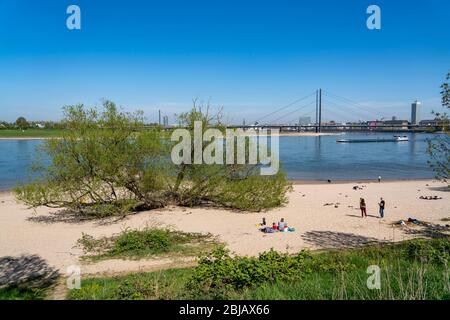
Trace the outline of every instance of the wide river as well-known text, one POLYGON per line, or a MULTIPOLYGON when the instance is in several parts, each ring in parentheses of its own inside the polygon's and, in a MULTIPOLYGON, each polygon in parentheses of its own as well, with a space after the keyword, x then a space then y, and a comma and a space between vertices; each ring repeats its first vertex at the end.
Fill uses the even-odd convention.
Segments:
MULTIPOLYGON (((359 143, 336 143, 336 139, 359 138, 392 138, 393 133, 345 133, 347 134, 315 137, 280 137, 280 158, 283 167, 290 179, 321 180, 351 180, 374 179, 380 176, 384 179, 406 179, 433 178, 433 173, 427 163, 428 157, 426 153, 427 145, 427 139, 433 138, 433 135, 408 133, 409 142, 359 143)), ((37 145, 42 144, 42 140, 0 140, 0 190, 8 190, 29 177, 29 169, 35 158, 37 145)))

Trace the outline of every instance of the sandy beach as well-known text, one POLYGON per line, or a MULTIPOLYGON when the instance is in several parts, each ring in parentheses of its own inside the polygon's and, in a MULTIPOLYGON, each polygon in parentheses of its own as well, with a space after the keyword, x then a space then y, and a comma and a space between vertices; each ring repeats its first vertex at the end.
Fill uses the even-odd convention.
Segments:
POLYGON ((83 253, 75 244, 83 232, 96 237, 113 235, 127 228, 141 228, 148 224, 156 224, 190 232, 208 232, 218 237, 232 251, 241 255, 254 255, 271 248, 283 251, 294 252, 304 249, 338 248, 358 245, 373 241, 400 241, 416 236, 426 236, 427 230, 414 226, 392 226, 393 222, 410 217, 442 226, 449 223, 441 220, 450 217, 450 194, 444 183, 428 180, 411 181, 369 182, 346 182, 335 184, 294 184, 294 190, 289 195, 289 202, 286 206, 267 212, 254 213, 242 212, 213 208, 190 208, 170 207, 158 210, 143 212, 122 218, 115 218, 98 221, 82 221, 47 208, 29 209, 18 203, 10 192, 0 192, 0 256, 17 256, 23 254, 38 254, 64 273, 68 265, 81 265, 83 274, 104 273, 113 273, 161 268, 192 263, 191 259, 175 261, 165 258, 136 261, 116 260, 103 261, 99 263, 88 263, 79 261, 83 253), (296 228, 296 232, 265 234, 258 230, 257 224, 261 222, 263 216, 269 224, 284 217, 289 226, 296 228), (358 206, 360 197, 365 197, 368 209, 368 217, 362 220, 358 206), (380 196, 386 200, 385 219, 378 219, 378 203, 380 196), (437 196, 443 198, 438 200, 422 200, 419 196, 437 196), (353 190, 354 185, 362 189, 353 190))

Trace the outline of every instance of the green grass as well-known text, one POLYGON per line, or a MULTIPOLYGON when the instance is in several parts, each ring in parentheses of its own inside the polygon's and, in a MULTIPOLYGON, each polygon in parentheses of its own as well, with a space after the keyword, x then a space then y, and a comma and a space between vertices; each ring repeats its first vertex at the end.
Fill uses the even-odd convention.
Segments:
POLYGON ((403 266, 394 264, 388 269, 384 269, 381 274, 381 285, 380 290, 369 290, 366 283, 368 276, 365 268, 357 269, 350 272, 340 272, 334 275, 329 273, 320 275, 316 273, 306 275, 302 281, 267 284, 247 290, 236 296, 242 299, 294 299, 308 300, 312 299, 353 300, 421 300, 430 299, 435 300, 450 299, 449 289, 445 285, 444 268, 430 268, 416 264, 403 266))
POLYGON ((15 287, 15 288, 0 289, 0 300, 43 300, 46 296, 47 292, 47 288, 19 288, 15 287))
POLYGON ((448 238, 431 240, 415 240, 397 244, 315 253, 302 252, 298 255, 289 256, 271 251, 257 258, 239 257, 231 257, 219 250, 213 254, 202 257, 197 267, 188 269, 175 269, 157 272, 132 274, 111 278, 100 278, 83 280, 81 289, 69 291, 69 299, 356 299, 361 300, 384 299, 406 300, 427 299, 450 299, 450 289, 448 263, 450 243, 448 238), (369 276, 366 269, 370 265, 378 265, 381 269, 381 290, 368 290, 366 283, 369 276))
POLYGON ((0 131, 0 138, 46 138, 57 137, 61 136, 61 134, 62 130, 58 129, 28 129, 21 131, 23 130, 17 129, 3 129, 1 130, 0 131))
POLYGON ((87 299, 94 300, 121 300, 158 299, 182 299, 187 297, 184 292, 184 287, 194 269, 169 269, 169 270, 147 273, 135 273, 124 276, 109 278, 94 278, 82 280, 81 289, 75 289, 70 291, 67 297, 69 299, 83 300, 87 299))
POLYGON ((91 260, 100 260, 114 258, 137 259, 154 256, 170 255, 191 256, 195 256, 206 250, 210 249, 216 245, 215 239, 209 234, 192 233, 147 227, 141 230, 134 230, 128 229, 112 237, 105 237, 96 239, 84 233, 78 243, 87 254, 84 258, 91 260))

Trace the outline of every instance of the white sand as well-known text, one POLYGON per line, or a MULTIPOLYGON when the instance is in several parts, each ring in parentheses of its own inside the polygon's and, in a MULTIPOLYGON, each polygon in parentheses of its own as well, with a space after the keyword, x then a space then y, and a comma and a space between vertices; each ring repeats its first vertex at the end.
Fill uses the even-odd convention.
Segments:
POLYGON ((304 248, 327 248, 357 245, 371 238, 388 241, 398 241, 413 237, 408 231, 420 231, 420 228, 399 227, 393 228, 391 222, 410 217, 442 225, 450 222, 441 222, 442 218, 450 217, 450 194, 442 183, 422 180, 423 181, 374 182, 359 184, 367 187, 356 191, 352 189, 356 182, 333 184, 311 184, 295 185, 294 190, 289 196, 289 204, 282 208, 262 213, 245 213, 226 210, 205 208, 181 208, 175 207, 141 213, 118 220, 73 222, 69 219, 65 221, 48 221, 58 216, 51 215, 52 210, 40 208, 35 212, 15 202, 14 196, 9 193, 0 193, 0 256, 27 254, 37 254, 47 260, 49 264, 65 272, 67 266, 74 264, 82 264, 82 273, 110 273, 163 268, 180 264, 192 263, 190 259, 176 262, 166 259, 156 259, 136 261, 111 260, 93 264, 86 264, 79 261, 82 251, 74 246, 84 232, 96 237, 112 235, 126 228, 141 228, 148 224, 159 223, 190 232, 209 232, 219 237, 230 249, 238 254, 253 255, 271 248, 283 251, 295 252, 304 248), (260 222, 262 217, 266 217, 267 223, 272 223, 284 217, 289 225, 297 228, 296 232, 286 233, 264 234, 255 225, 260 222), (364 197, 368 206, 369 218, 361 219, 358 207, 360 197, 364 197), (385 219, 378 219, 378 202, 380 196, 386 200, 385 219), (419 200, 420 195, 438 195, 442 200, 419 200), (323 205, 326 203, 340 203, 337 208, 323 205))

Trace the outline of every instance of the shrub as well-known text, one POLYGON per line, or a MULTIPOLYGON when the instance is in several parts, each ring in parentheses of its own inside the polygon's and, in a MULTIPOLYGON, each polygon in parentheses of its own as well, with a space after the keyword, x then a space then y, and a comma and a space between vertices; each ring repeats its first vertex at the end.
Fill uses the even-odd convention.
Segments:
POLYGON ((83 248, 85 252, 91 254, 87 257, 98 259, 116 257, 137 258, 159 254, 176 253, 183 253, 189 255, 197 254, 204 249, 208 249, 215 244, 214 240, 210 234, 188 233, 166 229, 162 229, 147 227, 141 230, 126 230, 112 237, 105 237, 97 239, 84 233, 77 243, 83 248))
POLYGON ((273 283, 279 281, 287 281, 300 279, 306 274, 312 271, 308 263, 311 257, 307 252, 303 251, 294 256, 277 252, 272 250, 261 254, 257 257, 231 257, 225 248, 219 247, 211 252, 200 257, 198 265, 194 270, 192 277, 187 284, 187 288, 195 295, 209 295, 215 298, 223 298, 234 291, 257 286, 268 282, 273 283))
POLYGON ((239 180, 231 180, 223 186, 220 193, 212 197, 214 201, 224 206, 245 210, 259 211, 268 208, 278 207, 287 203, 286 193, 291 190, 291 186, 287 181, 286 175, 282 172, 278 172, 275 176, 250 176, 245 179, 239 180))
POLYGON ((126 253, 138 253, 142 251, 145 251, 150 254, 167 252, 173 244, 171 240, 171 235, 169 230, 155 229, 147 229, 142 231, 138 230, 133 230, 127 231, 118 236, 114 243, 113 247, 110 252, 112 255, 126 253))
POLYGON ((447 265, 450 255, 450 243, 447 237, 440 239, 434 239, 430 240, 420 239, 415 239, 406 243, 405 245, 404 252, 407 258, 427 263, 437 263, 447 265))

